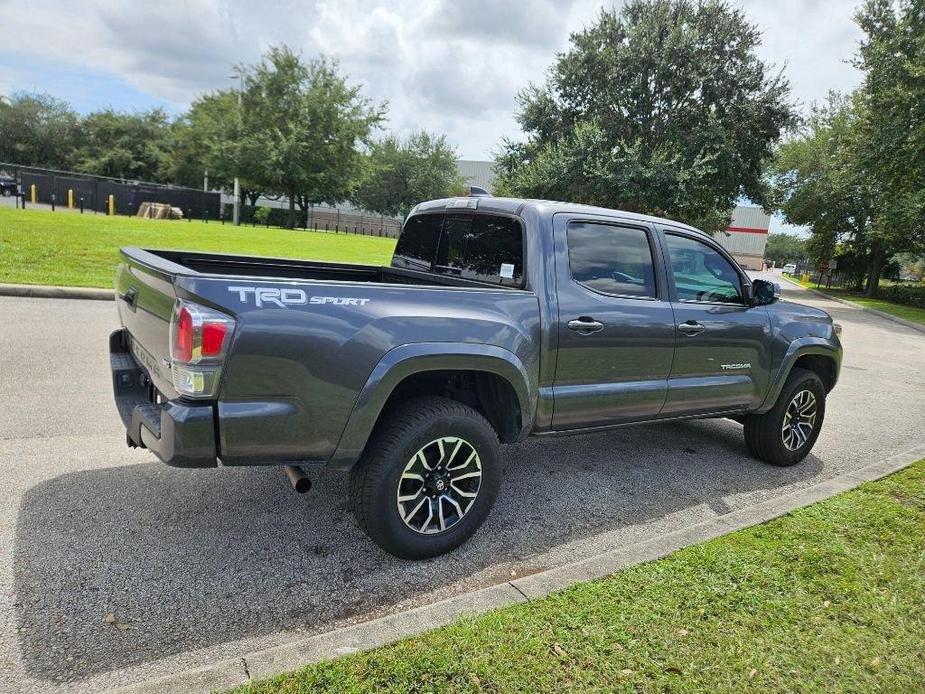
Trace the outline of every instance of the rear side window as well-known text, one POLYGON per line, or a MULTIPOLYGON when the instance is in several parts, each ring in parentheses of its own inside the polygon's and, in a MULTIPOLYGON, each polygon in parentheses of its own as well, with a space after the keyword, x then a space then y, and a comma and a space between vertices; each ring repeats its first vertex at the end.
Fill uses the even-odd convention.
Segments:
POLYGON ((424 214, 409 219, 399 239, 393 260, 393 266, 421 270, 504 286, 519 287, 523 285, 523 237, 520 223, 514 218, 483 214, 424 214))
POLYGON ((656 298, 656 286, 654 266, 651 250, 646 232, 642 230, 587 222, 574 222, 568 225, 567 234, 570 272, 575 281, 595 291, 613 295, 644 298, 656 298))

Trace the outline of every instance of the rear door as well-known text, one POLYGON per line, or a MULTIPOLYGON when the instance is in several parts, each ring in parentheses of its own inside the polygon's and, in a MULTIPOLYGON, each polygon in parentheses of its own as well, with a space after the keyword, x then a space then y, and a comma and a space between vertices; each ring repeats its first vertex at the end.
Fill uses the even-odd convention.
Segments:
POLYGON ((674 346, 674 319, 653 229, 643 223, 559 214, 554 219, 556 282, 559 312, 557 321, 558 347, 554 394, 553 428, 561 430, 610 425, 657 416, 665 401, 674 346))
POLYGON ((770 318, 766 308, 749 306, 746 299, 748 278, 719 246, 702 235, 678 230, 664 229, 661 238, 670 282, 671 298, 676 324, 674 358, 668 381, 668 395, 661 415, 666 416, 726 411, 757 407, 763 399, 770 362, 770 318))

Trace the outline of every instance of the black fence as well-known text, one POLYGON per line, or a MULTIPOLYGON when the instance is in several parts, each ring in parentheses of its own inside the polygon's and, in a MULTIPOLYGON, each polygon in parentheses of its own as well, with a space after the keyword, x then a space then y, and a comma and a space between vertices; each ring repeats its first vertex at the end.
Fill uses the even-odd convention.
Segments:
MULTIPOLYGON (((286 208, 244 205, 240 207, 240 224, 254 226, 312 229, 331 232, 397 238, 403 221, 399 219, 323 206, 318 206, 305 210, 295 209, 292 213, 286 208)), ((222 219, 228 223, 233 217, 232 203, 223 204, 222 219)))
POLYGON ((142 202, 167 203, 182 210, 184 216, 195 219, 218 219, 221 212, 221 195, 217 192, 211 192, 169 185, 123 180, 85 174, 9 164, 0 163, 0 172, 15 178, 20 192, 28 202, 32 202, 32 186, 35 185, 35 201, 44 204, 66 207, 72 191, 74 208, 101 213, 109 213, 109 196, 113 195, 115 214, 135 215, 142 202))

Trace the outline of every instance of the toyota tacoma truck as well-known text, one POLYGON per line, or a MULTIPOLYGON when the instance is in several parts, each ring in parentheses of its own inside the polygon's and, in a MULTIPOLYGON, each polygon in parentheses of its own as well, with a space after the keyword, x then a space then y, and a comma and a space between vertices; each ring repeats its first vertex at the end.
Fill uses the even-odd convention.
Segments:
POLYGON ((729 418, 744 425, 745 448, 755 458, 780 467, 798 463, 811 451, 823 425, 826 397, 838 380, 842 351, 837 324, 822 310, 780 300, 777 284, 749 277, 710 235, 668 219, 567 203, 473 196, 424 202, 413 209, 403 225, 390 266, 382 267, 124 247, 115 280, 121 326, 110 338, 114 394, 130 446, 147 448, 168 465, 187 467, 282 465, 298 490, 307 487, 312 467, 327 466, 350 472, 352 507, 359 523, 383 549, 403 558, 431 557, 449 551, 470 537, 487 517, 501 486, 500 446, 535 436, 577 434, 631 425, 699 418, 729 418))

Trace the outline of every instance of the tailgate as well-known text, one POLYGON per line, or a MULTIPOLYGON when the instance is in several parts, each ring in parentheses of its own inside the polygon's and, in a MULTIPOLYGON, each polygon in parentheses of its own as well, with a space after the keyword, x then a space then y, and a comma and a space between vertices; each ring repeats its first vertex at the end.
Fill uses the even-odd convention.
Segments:
POLYGON ((122 260, 116 272, 116 302, 121 323, 129 333, 130 338, 128 346, 136 360, 147 372, 156 389, 171 399, 177 396, 171 380, 169 334, 171 316, 176 299, 174 283, 175 272, 184 268, 142 250, 131 248, 122 250, 122 260))

